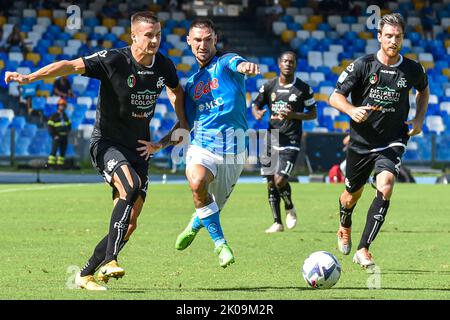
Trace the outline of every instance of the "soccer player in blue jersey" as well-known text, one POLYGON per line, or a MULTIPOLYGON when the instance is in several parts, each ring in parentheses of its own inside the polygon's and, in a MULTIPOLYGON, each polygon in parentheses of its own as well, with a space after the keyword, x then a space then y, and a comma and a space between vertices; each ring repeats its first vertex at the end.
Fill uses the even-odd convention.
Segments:
POLYGON ((233 252, 225 239, 221 226, 219 215, 231 193, 242 171, 245 161, 245 133, 247 129, 245 75, 253 76, 259 73, 259 68, 257 64, 249 62, 237 54, 231 53, 219 55, 216 48, 217 38, 212 21, 208 19, 198 19, 191 24, 187 40, 200 67, 197 73, 190 77, 185 88, 185 113, 190 126, 194 133, 186 155, 186 173, 193 196, 194 203, 196 210, 185 230, 179 235, 176 241, 176 249, 183 250, 189 246, 200 229, 205 227, 215 244, 215 252, 219 258, 220 265, 224 268, 234 262, 233 252))

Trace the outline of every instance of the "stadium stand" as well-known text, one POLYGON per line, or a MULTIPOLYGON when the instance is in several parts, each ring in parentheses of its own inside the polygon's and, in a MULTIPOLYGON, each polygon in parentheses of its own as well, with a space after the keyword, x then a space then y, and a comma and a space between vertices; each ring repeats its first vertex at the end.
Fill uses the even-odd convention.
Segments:
MULTIPOLYGON (((349 128, 348 117, 340 114, 328 105, 328 97, 333 90, 340 73, 356 58, 376 51, 379 47, 376 37, 376 31, 367 27, 367 3, 363 1, 353 1, 353 8, 324 7, 325 0, 319 6, 315 1, 298 0, 294 1, 281 1, 281 7, 271 11, 266 7, 249 8, 249 12, 244 11, 241 18, 217 16, 213 18, 226 42, 223 49, 235 51, 260 64, 262 75, 247 79, 248 103, 256 95, 260 86, 269 79, 275 76, 278 69, 276 58, 282 50, 290 49, 298 53, 298 76, 312 86, 318 101, 318 120, 304 123, 304 132, 347 132, 349 128), (269 15, 273 20, 269 27, 271 33, 263 36, 257 24, 265 27, 269 15), (257 23, 248 20, 249 15, 256 19, 257 23)), ((22 0, 3 10, 4 15, 0 17, 0 25, 3 31, 2 44, 17 25, 26 46, 25 53, 18 45, 0 53, 0 71, 3 80, 5 71, 17 70, 24 73, 29 73, 53 61, 76 58, 106 48, 122 47, 130 43, 129 14, 142 9, 150 9, 157 12, 162 24, 162 39, 160 51, 170 57, 176 66, 183 85, 197 68, 195 60, 186 43, 187 29, 192 18, 191 8, 181 7, 174 11, 166 1, 118 1, 113 2, 118 5, 114 8, 104 5, 105 1, 97 0, 80 4, 83 22, 79 30, 66 28, 66 10, 55 1, 47 7, 44 0, 37 8, 35 2, 22 0)), ((425 1, 400 1, 383 1, 382 13, 401 12, 407 19, 407 30, 402 53, 406 56, 420 61, 427 71, 431 95, 429 107, 422 136, 412 138, 405 156, 406 161, 439 161, 450 162, 449 142, 450 128, 450 3, 446 1, 433 1, 431 6, 435 17, 431 34, 423 32, 421 14, 425 1)), ((47 156, 51 141, 43 120, 20 111, 19 104, 31 96, 32 110, 40 112, 45 120, 56 108, 55 99, 52 95, 53 81, 42 81, 32 86, 23 86, 20 91, 17 84, 0 85, 0 157, 8 157, 11 152, 11 128, 14 128, 15 155, 20 156, 47 156)), ((98 81, 77 75, 68 77, 77 98, 69 98, 67 111, 72 121, 73 130, 86 140, 89 136, 95 119, 95 109, 99 85, 98 81)), ((161 137, 174 123, 176 117, 164 91, 156 105, 155 116, 150 125, 154 138, 161 137)), ((248 111, 249 126, 254 129, 265 128, 266 124, 254 120, 248 111)), ((83 156, 70 139, 71 155, 83 156)), ((411 95, 411 115, 415 112, 414 91, 411 95)))

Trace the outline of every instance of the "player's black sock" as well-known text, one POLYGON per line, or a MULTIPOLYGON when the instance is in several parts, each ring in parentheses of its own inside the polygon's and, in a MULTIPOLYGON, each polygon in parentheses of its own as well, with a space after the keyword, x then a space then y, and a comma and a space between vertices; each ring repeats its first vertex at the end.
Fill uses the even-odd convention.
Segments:
POLYGON ((341 203, 339 199, 340 217, 340 223, 343 227, 347 228, 351 227, 352 223, 352 214, 356 204, 353 207, 349 208, 345 208, 341 203))
MULTIPOLYGON (((89 259, 85 266, 81 269, 81 276, 93 275, 98 267, 100 267, 105 259, 107 247, 108 237, 108 235, 107 235, 99 242, 94 250, 93 254, 89 259)), ((124 240, 121 245, 119 249, 120 252, 122 249, 128 241, 129 240, 124 240)))
POLYGON ((291 187, 289 183, 285 183, 287 184, 283 187, 278 189, 279 192, 282 199, 283 199, 285 206, 285 210, 289 210, 293 208, 294 206, 291 197, 291 187))
POLYGON ((270 206, 272 210, 272 213, 274 218, 274 222, 281 224, 280 203, 280 195, 276 187, 272 186, 268 186, 268 197, 270 206))
POLYGON ((368 211, 365 228, 359 245, 358 250, 362 248, 366 248, 368 249, 370 245, 374 240, 382 225, 385 219, 390 202, 389 200, 384 200, 381 192, 377 191, 377 196, 373 201, 368 211))
POLYGON ((108 243, 106 252, 105 263, 106 263, 112 260, 117 260, 117 256, 122 244, 124 238, 128 229, 129 219, 130 221, 131 210, 133 206, 133 202, 125 200, 119 198, 113 210, 110 222, 110 225, 108 237, 108 243))
POLYGON ((108 235, 106 235, 96 246, 92 255, 89 259, 87 263, 81 270, 81 276, 93 275, 98 266, 101 264, 105 257, 108 240, 108 235))

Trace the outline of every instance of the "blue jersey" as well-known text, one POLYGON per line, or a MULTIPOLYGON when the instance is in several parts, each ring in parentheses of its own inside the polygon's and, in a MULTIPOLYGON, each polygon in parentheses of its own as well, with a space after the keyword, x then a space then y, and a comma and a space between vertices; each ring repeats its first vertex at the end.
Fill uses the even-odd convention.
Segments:
POLYGON ((206 149, 216 154, 236 154, 245 151, 246 144, 245 133, 248 127, 246 116, 246 100, 245 75, 237 71, 238 64, 247 60, 237 55, 231 53, 220 56, 216 55, 207 65, 199 69, 197 73, 191 76, 185 86, 186 98, 185 111, 190 127, 194 130, 192 144, 206 149))

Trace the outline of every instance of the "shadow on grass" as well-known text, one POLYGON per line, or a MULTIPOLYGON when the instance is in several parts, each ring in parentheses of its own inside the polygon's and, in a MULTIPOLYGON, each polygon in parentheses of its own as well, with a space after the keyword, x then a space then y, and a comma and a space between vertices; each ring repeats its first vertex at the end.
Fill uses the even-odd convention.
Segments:
POLYGON ((439 291, 450 292, 450 288, 433 288, 429 287, 411 288, 383 287, 380 289, 369 289, 366 287, 338 287, 328 290, 316 290, 305 287, 244 287, 222 288, 151 288, 119 288, 113 290, 132 294, 141 293, 145 293, 161 291, 185 293, 204 292, 234 292, 232 291, 241 292, 254 292, 277 291, 293 290, 298 291, 322 292, 325 291, 331 293, 332 291, 337 292, 343 290, 354 290, 371 292, 384 291, 439 291))
POLYGON ((383 268, 382 273, 387 274, 431 274, 450 275, 450 270, 424 270, 404 269, 384 269, 383 268))
MULTIPOLYGON (((409 233, 416 234, 414 233, 421 234, 426 234, 431 233, 436 234, 434 233, 442 234, 446 234, 450 233, 450 230, 394 230, 388 229, 384 230, 384 229, 380 231, 383 233, 409 233)), ((308 232, 309 231, 302 230, 297 231, 303 233, 311 233, 332 234, 336 234, 336 230, 316 230, 308 232)), ((297 232, 296 230, 292 231, 289 232, 297 232)))

